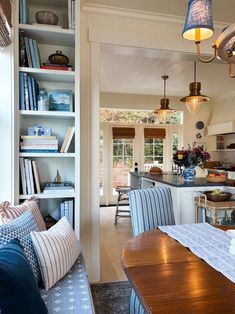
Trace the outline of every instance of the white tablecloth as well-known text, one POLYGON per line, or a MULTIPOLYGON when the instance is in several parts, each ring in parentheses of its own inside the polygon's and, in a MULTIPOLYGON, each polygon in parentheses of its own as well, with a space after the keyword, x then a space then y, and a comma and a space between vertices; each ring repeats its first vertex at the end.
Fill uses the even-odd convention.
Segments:
POLYGON ((196 255, 204 260, 212 267, 221 273, 233 282, 235 283, 235 255, 229 254, 229 247, 231 242, 232 236, 225 232, 206 223, 199 223, 195 224, 190 224, 167 226, 163 226, 159 227, 159 229, 178 241, 184 246, 188 248, 196 255))

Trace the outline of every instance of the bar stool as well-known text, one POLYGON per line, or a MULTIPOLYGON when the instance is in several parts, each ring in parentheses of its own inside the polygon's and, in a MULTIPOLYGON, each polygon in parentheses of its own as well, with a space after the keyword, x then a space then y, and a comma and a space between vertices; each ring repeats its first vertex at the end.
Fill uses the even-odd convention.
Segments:
POLYGON ((114 224, 116 225, 119 218, 125 218, 130 217, 130 210, 128 209, 119 209, 119 205, 121 201, 125 201, 130 199, 129 198, 128 194, 131 190, 135 189, 131 186, 117 186, 115 189, 116 192, 118 193, 117 202, 116 210, 115 215, 115 220, 114 224), (122 213, 129 213, 129 215, 127 214, 122 215, 124 214, 122 213))

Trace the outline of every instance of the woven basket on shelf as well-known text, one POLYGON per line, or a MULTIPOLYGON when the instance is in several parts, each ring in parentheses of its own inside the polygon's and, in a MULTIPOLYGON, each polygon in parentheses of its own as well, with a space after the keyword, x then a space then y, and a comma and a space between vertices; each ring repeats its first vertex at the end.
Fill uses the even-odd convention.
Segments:
POLYGON ((231 193, 226 192, 222 192, 224 193, 220 195, 214 195, 210 194, 214 191, 206 191, 202 193, 206 195, 208 200, 215 202, 219 202, 228 201, 230 198, 231 197, 231 193))

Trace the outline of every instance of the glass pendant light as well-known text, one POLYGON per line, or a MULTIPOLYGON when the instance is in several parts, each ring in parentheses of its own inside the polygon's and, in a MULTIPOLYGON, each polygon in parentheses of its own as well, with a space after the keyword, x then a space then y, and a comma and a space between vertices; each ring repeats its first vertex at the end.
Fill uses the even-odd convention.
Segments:
POLYGON ((196 114, 200 109, 204 102, 208 101, 211 99, 207 96, 203 95, 202 96, 200 92, 201 88, 201 83, 196 81, 196 62, 194 62, 194 82, 191 82, 189 85, 190 92, 189 95, 181 99, 180 100, 180 101, 185 102, 188 109, 192 114, 196 114))
POLYGON ((164 82, 164 99, 163 97, 160 101, 160 108, 155 110, 153 113, 157 115, 162 123, 165 123, 167 117, 172 114, 176 112, 174 109, 169 108, 169 100, 170 99, 166 98, 166 80, 170 77, 166 75, 165 74, 162 78, 164 82))

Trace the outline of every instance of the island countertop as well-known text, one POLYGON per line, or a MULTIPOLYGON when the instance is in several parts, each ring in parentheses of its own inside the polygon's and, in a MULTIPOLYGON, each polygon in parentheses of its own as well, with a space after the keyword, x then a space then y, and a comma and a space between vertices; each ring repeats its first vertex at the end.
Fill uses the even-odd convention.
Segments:
POLYGON ((130 172, 131 175, 135 176, 140 179, 141 178, 148 179, 146 180, 154 181, 176 187, 207 187, 212 186, 210 187, 219 186, 225 186, 225 183, 219 183, 207 182, 207 178, 201 177, 195 178, 195 180, 191 182, 185 182, 182 176, 178 175, 168 174, 161 174, 163 175, 156 174, 152 174, 144 172, 130 172))

